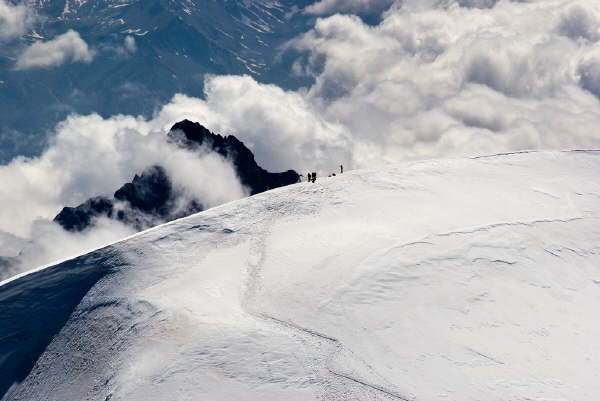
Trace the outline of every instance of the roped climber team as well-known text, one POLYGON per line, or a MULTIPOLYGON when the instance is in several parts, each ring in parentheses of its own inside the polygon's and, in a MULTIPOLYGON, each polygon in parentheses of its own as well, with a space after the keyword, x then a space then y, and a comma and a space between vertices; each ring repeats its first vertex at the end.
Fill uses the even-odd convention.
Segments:
MULTIPOLYGON (((315 183, 317 177, 317 173, 315 172, 311 172, 307 173, 307 182, 310 182, 315 183)), ((344 170, 343 164, 339 166, 340 170, 340 174, 343 174, 344 170)), ((333 173, 328 176, 328 177, 337 176, 335 175, 337 174, 333 173)))

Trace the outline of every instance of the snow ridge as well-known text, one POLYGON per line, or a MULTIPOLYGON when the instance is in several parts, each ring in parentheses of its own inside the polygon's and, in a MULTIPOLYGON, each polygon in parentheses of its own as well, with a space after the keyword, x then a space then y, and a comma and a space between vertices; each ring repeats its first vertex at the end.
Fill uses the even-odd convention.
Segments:
POLYGON ((89 254, 15 279, 0 286, 0 339, 0 371, 13 371, 19 355, 30 362, 18 377, 3 380, 0 395, 5 400, 125 399, 129 400, 188 399, 236 400, 283 399, 294 401, 388 400, 521 401, 540 399, 587 401, 600 395, 598 372, 600 326, 596 324, 600 279, 600 204, 600 155, 596 152, 535 152, 480 159, 442 160, 403 164, 380 170, 357 171, 270 191, 157 227, 89 254), (35 336, 43 317, 58 322, 52 333, 35 336))

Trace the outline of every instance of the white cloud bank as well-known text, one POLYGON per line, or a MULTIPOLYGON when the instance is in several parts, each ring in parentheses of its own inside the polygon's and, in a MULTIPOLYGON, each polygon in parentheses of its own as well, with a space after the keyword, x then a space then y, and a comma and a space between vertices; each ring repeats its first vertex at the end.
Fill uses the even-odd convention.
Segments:
POLYGON ((76 31, 70 30, 65 33, 45 42, 35 42, 24 50, 19 56, 15 64, 15 68, 21 70, 36 68, 44 68, 60 66, 66 63, 79 62, 90 63, 94 57, 94 53, 76 31))
POLYGON ((469 155, 513 150, 599 147, 600 137, 595 128, 600 122, 600 57, 597 32, 600 3, 593 1, 550 0, 523 2, 497 1, 406 1, 392 6, 378 26, 368 27, 358 17, 337 15, 317 20, 315 28, 293 44, 309 54, 309 63, 297 71, 314 71, 316 81, 305 97, 322 111, 320 118, 340 123, 352 136, 354 163, 361 166, 376 163, 380 160, 393 161, 411 158, 469 155))
POLYGON ((4 0, 0 0, 0 41, 19 37, 25 33, 33 21, 33 15, 25 4, 20 4, 14 5, 4 0))
POLYGON ((315 28, 289 45, 306 54, 297 62, 298 70, 315 75, 315 85, 295 92, 255 82, 251 77, 225 76, 207 78, 205 100, 178 95, 150 121, 123 115, 104 120, 98 116, 72 116, 58 127, 55 142, 45 154, 33 160, 18 159, 0 169, 0 230, 28 239, 39 231, 37 218, 50 219, 65 205, 74 205, 91 196, 110 193, 148 165, 161 160, 172 160, 170 172, 182 178, 180 184, 201 198, 219 192, 212 204, 241 196, 240 190, 225 185, 215 193, 211 186, 229 182, 227 164, 201 162, 195 167, 183 165, 177 155, 164 148, 163 135, 171 124, 184 118, 200 122, 220 134, 235 134, 255 152, 258 163, 272 170, 295 168, 301 173, 316 169, 322 177, 342 163, 348 168, 359 168, 412 159, 463 156, 532 149, 600 148, 600 39, 597 28, 600 15, 600 3, 591 0, 489 1, 485 0, 431 1, 408 0, 394 4, 376 27, 364 24, 358 17, 337 15, 317 20, 315 28))

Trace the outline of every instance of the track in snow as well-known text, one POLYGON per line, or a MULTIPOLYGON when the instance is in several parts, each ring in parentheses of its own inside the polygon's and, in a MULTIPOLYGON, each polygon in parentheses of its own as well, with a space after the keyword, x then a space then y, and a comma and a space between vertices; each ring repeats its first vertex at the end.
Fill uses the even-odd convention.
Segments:
MULTIPOLYGON (((418 401, 414 398, 409 398, 388 387, 377 384, 369 383, 367 381, 339 371, 331 366, 340 353, 353 353, 344 347, 343 343, 338 339, 316 331, 256 310, 252 305, 256 303, 255 299, 260 289, 261 265, 267 253, 266 244, 266 239, 270 234, 270 227, 276 221, 275 215, 286 215, 282 210, 271 210, 269 216, 260 223, 251 248, 250 259, 248 263, 248 273, 244 298, 242 303, 247 313, 257 318, 283 328, 294 333, 299 334, 311 339, 329 343, 333 349, 322 357, 327 371, 333 376, 338 378, 380 393, 387 398, 404 401, 418 401)), ((371 366, 361 360, 360 363, 368 369, 374 375, 378 376, 371 366)), ((358 359, 353 355, 352 359, 358 359)))

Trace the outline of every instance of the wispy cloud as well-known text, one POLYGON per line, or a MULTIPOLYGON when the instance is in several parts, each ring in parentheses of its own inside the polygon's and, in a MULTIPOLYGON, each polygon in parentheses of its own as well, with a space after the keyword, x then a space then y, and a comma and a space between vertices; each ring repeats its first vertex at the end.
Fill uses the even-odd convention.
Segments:
POLYGON ((134 37, 130 35, 129 35, 125 37, 124 42, 124 46, 123 46, 126 51, 130 53, 134 53, 137 51, 137 47, 136 42, 134 37))
POLYGON ((320 16, 331 15, 337 13, 372 14, 378 14, 390 7, 394 0, 321 0, 305 8, 305 13, 320 16))
POLYGON ((15 68, 21 70, 36 68, 46 68, 59 66, 66 63, 79 62, 87 63, 91 62, 94 57, 94 52, 76 31, 70 30, 65 33, 45 42, 35 42, 24 50, 19 56, 15 64, 15 68))
POLYGON ((0 0, 0 41, 19 37, 24 34, 34 21, 33 13, 29 9, 26 4, 20 4, 14 5, 4 0, 0 0))

